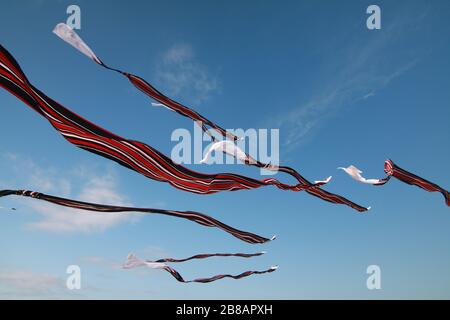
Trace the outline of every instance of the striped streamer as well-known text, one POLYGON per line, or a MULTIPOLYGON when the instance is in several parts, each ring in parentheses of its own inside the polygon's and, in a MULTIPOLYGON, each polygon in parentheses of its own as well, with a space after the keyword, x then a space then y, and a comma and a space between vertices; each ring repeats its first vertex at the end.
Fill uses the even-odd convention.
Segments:
POLYGON ((78 201, 70 199, 62 198, 33 191, 23 190, 0 190, 0 197, 12 195, 29 197, 53 203, 61 206, 90 211, 111 213, 116 212, 139 212, 153 214, 161 214, 186 219, 197 223, 207 227, 215 227, 221 229, 226 232, 243 241, 254 244, 264 243, 275 239, 275 236, 270 239, 248 232, 236 229, 217 220, 207 215, 198 212, 190 211, 179 211, 148 208, 130 207, 107 205, 92 203, 78 201))
POLYGON ((70 27, 63 23, 59 23, 55 27, 53 31, 56 35, 68 43, 100 65, 108 69, 119 73, 127 77, 132 84, 138 89, 159 102, 159 104, 152 104, 155 106, 163 106, 181 115, 189 118, 195 121, 202 129, 205 132, 213 138, 214 138, 208 130, 207 126, 211 127, 221 135, 229 138, 233 140, 238 140, 238 137, 227 131, 198 113, 195 111, 171 99, 163 94, 143 79, 137 76, 108 66, 101 61, 87 45, 70 27))
POLYGON ((260 180, 232 173, 205 174, 194 171, 173 162, 170 158, 148 145, 138 141, 126 139, 108 131, 81 117, 47 96, 30 83, 14 58, 4 47, 0 45, 0 85, 23 101, 49 121, 52 126, 69 142, 83 149, 114 161, 151 179, 168 183, 177 188, 186 191, 199 194, 209 194, 224 191, 230 191, 259 188, 263 186, 273 185, 283 190, 299 191, 316 188, 324 184, 323 182, 315 184, 299 183, 295 185, 287 185, 273 178, 268 178, 260 180))
POLYGON ((403 169, 396 165, 392 160, 389 159, 384 162, 384 170, 387 175, 384 179, 367 179, 361 176, 362 171, 352 165, 346 168, 338 168, 344 170, 348 174, 355 180, 363 183, 375 185, 379 186, 385 184, 389 181, 392 176, 403 182, 410 185, 414 185, 427 191, 432 192, 440 192, 444 197, 447 206, 450 206, 450 199, 449 192, 438 185, 414 174, 403 169))
POLYGON ((165 263, 175 263, 182 262, 194 259, 203 259, 211 257, 228 257, 232 256, 248 258, 264 254, 264 252, 259 253, 251 254, 236 253, 234 254, 227 253, 203 254, 196 255, 185 259, 176 259, 168 258, 155 261, 144 260, 140 259, 133 254, 129 254, 126 261, 123 266, 123 268, 128 269, 139 267, 145 267, 153 269, 161 269, 170 273, 178 282, 189 283, 195 282, 200 283, 207 283, 226 278, 239 279, 253 275, 275 272, 274 271, 279 267, 273 266, 268 269, 261 271, 246 271, 238 275, 222 274, 206 278, 199 278, 191 280, 185 280, 180 274, 180 273, 165 263))
MULTIPOLYGON (((223 136, 234 141, 239 140, 236 136, 228 132, 222 128, 193 110, 171 99, 160 92, 149 83, 143 79, 135 75, 107 66, 70 27, 63 23, 58 23, 53 31, 56 35, 68 43, 87 56, 95 62, 105 68, 119 73, 126 77, 134 86, 160 103, 152 103, 153 105, 162 106, 167 108, 191 119, 201 126, 203 130, 215 140, 214 136, 209 132, 207 126, 212 128, 223 136)), ((283 166, 276 166, 269 164, 265 164, 258 161, 250 161, 250 156, 244 153, 244 157, 249 161, 243 160, 244 163, 269 170, 283 172, 292 176, 297 180, 299 184, 293 187, 280 184, 272 179, 266 179, 267 183, 271 181, 282 189, 296 190, 300 185, 302 190, 306 189, 308 193, 331 203, 342 204, 349 206, 361 212, 367 211, 367 209, 343 197, 315 187, 326 183, 329 179, 312 183, 302 176, 295 170, 289 167, 283 166)), ((218 141, 219 144, 224 142, 218 141)))

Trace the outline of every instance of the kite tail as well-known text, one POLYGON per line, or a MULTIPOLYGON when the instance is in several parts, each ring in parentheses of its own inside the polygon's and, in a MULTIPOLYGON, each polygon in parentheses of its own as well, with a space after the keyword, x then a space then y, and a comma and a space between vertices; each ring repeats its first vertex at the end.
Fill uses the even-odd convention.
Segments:
POLYGON ((17 191, 15 190, 0 190, 0 197, 9 196, 9 195, 13 195, 17 194, 17 191))
POLYGON ((182 276, 174 269, 167 265, 164 269, 171 274, 174 278, 180 282, 189 283, 208 283, 216 281, 222 279, 227 278, 231 278, 237 280, 253 275, 258 275, 273 272, 277 270, 278 266, 273 266, 268 269, 261 271, 246 271, 237 275, 226 274, 222 274, 207 278, 199 278, 191 280, 184 280, 182 276))
POLYGON ((123 268, 128 269, 144 266, 153 269, 161 269, 166 271, 172 275, 177 281, 185 283, 191 283, 195 282, 200 283, 207 283, 219 280, 225 278, 239 279, 253 275, 268 273, 275 271, 278 267, 274 266, 262 271, 246 271, 237 275, 225 274, 221 274, 206 278, 199 278, 191 280, 185 280, 178 271, 166 264, 166 262, 183 262, 194 259, 203 259, 211 257, 227 257, 234 256, 248 258, 265 254, 263 252, 253 254, 237 253, 232 254, 228 253, 201 254, 182 259, 167 258, 154 261, 140 259, 133 254, 129 254, 126 261, 123 266, 123 268))
POLYGON ((260 256, 266 253, 266 252, 262 251, 264 252, 252 253, 254 254, 238 253, 222 253, 206 254, 202 254, 194 255, 190 257, 182 259, 166 258, 161 259, 154 261, 157 262, 163 262, 161 263, 167 262, 176 263, 183 262, 196 259, 204 259, 212 257, 236 257, 249 258, 253 257, 260 256))
POLYGON ((444 197, 447 206, 450 206, 449 192, 443 188, 436 184, 416 175, 401 168, 395 164, 392 160, 389 159, 385 161, 384 168, 385 173, 389 176, 392 176, 405 183, 410 185, 414 185, 427 191, 432 192, 440 192, 444 197))
MULTIPOLYGON (((56 35, 89 57, 98 64, 108 69, 119 73, 127 77, 128 79, 135 87, 167 108, 193 120, 202 128, 202 130, 212 137, 205 124, 212 128, 223 136, 233 141, 239 140, 239 138, 198 113, 194 110, 183 105, 171 99, 159 91, 145 80, 137 76, 108 66, 101 61, 75 32, 66 25, 60 22, 53 31, 56 35)), ((280 183, 274 179, 268 179, 264 182, 268 184, 274 184, 279 188, 285 190, 300 191, 305 190, 310 194, 328 202, 347 205, 360 212, 364 212, 368 209, 361 206, 341 196, 317 188, 325 183, 312 184, 302 177, 296 171, 291 168, 285 167, 279 167, 278 170, 290 174, 298 180, 300 184, 292 186, 280 183)), ((273 168, 266 164, 261 164, 271 170, 273 168)))
POLYGON ((386 184, 393 177, 407 184, 416 186, 430 192, 440 192, 444 197, 447 206, 450 206, 449 192, 438 185, 414 174, 403 169, 396 165, 392 160, 389 159, 384 162, 384 170, 387 176, 381 179, 366 179, 361 175, 362 171, 352 165, 346 168, 337 168, 343 170, 355 180, 362 183, 374 185, 379 186, 386 184))
POLYGON ((299 182, 310 187, 305 189, 306 192, 311 195, 328 202, 335 204, 342 204, 351 207, 359 212, 363 212, 367 211, 371 207, 364 207, 340 195, 332 193, 320 188, 314 187, 314 185, 318 183, 321 184, 325 184, 329 181, 330 177, 326 180, 322 181, 318 181, 314 184, 305 178, 301 175, 295 170, 291 168, 287 167, 280 167, 280 170, 288 173, 295 177, 299 182))
MULTIPOLYGON (((211 127, 224 137, 226 137, 235 141, 239 138, 201 115, 195 111, 171 99, 160 92, 150 84, 143 79, 135 75, 108 66, 101 60, 95 54, 81 38, 70 27, 63 23, 58 23, 52 31, 59 37, 93 60, 93 61, 107 69, 117 72, 128 78, 129 81, 138 89, 150 97, 154 99, 170 109, 178 113, 195 121, 199 121, 211 127)), ((200 124, 203 131, 209 134, 208 129, 200 124)))
MULTIPOLYGON (((210 194, 222 191, 233 191, 247 189, 254 189, 270 185, 275 186, 283 190, 300 191, 312 188, 316 188, 324 183, 310 184, 286 185, 273 178, 260 180, 232 173, 226 173, 206 174, 194 171, 176 163, 168 157, 145 143, 121 137, 101 127, 78 115, 49 97, 28 82, 17 63, 5 48, 0 47, 0 85, 18 97, 46 119, 67 141, 82 149, 116 162, 151 179, 168 183, 177 189, 198 194, 210 194)), ((99 59, 94 56, 94 60, 99 59)), ((89 50, 83 47, 85 51, 89 50)))
MULTIPOLYGON (((202 116, 195 111, 171 99, 159 91, 144 79, 133 74, 108 66, 99 58, 92 51, 82 39, 69 27, 63 23, 59 23, 53 30, 54 33, 63 40, 71 45, 81 52, 85 54, 95 62, 106 69, 114 71, 128 78, 128 79, 136 88, 157 101, 162 105, 177 113, 192 119, 194 121, 201 127, 203 131, 207 133, 215 140, 215 136, 212 136, 205 125, 212 127, 224 137, 226 137, 234 141, 238 141, 238 137, 232 134, 216 124, 202 116)), ((265 167, 269 170, 282 171, 294 176, 292 172, 296 170, 286 167, 277 167, 269 166, 266 164, 261 164, 261 166, 265 167)), ((295 185, 294 187, 290 189, 296 189, 295 185)))
POLYGON ((328 192, 319 187, 330 181, 331 177, 321 181, 316 181, 313 183, 309 181, 292 168, 284 166, 277 166, 270 164, 266 164, 256 160, 242 150, 234 142, 223 140, 212 144, 201 161, 203 163, 207 162, 213 151, 218 152, 218 151, 223 152, 236 158, 240 161, 246 164, 273 171, 280 171, 289 174, 295 178, 299 183, 297 186, 292 186, 279 183, 276 179, 266 179, 266 181, 272 180, 280 189, 298 191, 304 190, 310 194, 325 201, 336 204, 344 204, 360 212, 368 211, 368 208, 359 205, 349 200, 342 196, 328 192))
POLYGON ((34 191, 24 190, 0 190, 0 197, 11 195, 15 195, 34 198, 40 200, 46 201, 61 206, 88 211, 109 213, 118 212, 138 212, 152 214, 159 214, 166 215, 189 220, 207 227, 215 227, 220 229, 245 242, 253 244, 261 244, 275 239, 275 236, 270 239, 248 232, 236 229, 212 217, 198 212, 190 211, 179 211, 159 209, 150 208, 130 207, 106 205, 101 204, 78 201, 70 199, 57 197, 34 191))

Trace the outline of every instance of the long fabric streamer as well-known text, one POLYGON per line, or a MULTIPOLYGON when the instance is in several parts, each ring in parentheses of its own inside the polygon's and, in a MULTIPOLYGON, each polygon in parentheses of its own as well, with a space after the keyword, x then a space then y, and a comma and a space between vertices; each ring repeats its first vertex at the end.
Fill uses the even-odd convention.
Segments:
MULTIPOLYGON (((203 130, 215 140, 214 136, 210 133, 205 125, 207 125, 214 129, 224 137, 237 142, 238 138, 225 130, 211 121, 205 118, 193 110, 171 99, 160 92, 149 83, 143 79, 135 75, 107 66, 72 29, 62 22, 56 25, 53 31, 56 35, 68 43, 87 56, 96 63, 105 68, 119 73, 128 78, 131 83, 137 88, 160 103, 151 103, 156 106, 162 106, 167 108, 191 119, 201 126, 203 130)), ((273 179, 265 179, 266 183, 274 184, 283 189, 288 189, 296 191, 301 191, 296 189, 300 187, 310 194, 332 203, 347 205, 361 212, 366 211, 367 209, 341 196, 326 191, 316 187, 328 183, 331 177, 325 180, 312 183, 302 176, 295 170, 289 167, 283 166, 277 166, 262 163, 253 159, 247 154, 241 150, 240 159, 246 164, 255 166, 269 170, 284 172, 294 177, 300 183, 296 186, 289 186, 281 184, 273 179)), ((212 147, 218 149, 224 149, 221 144, 229 144, 230 141, 217 141, 212 147)))
POLYGON ((273 178, 268 178, 260 180, 232 173, 204 174, 189 169, 179 164, 174 163, 170 158, 148 145, 138 141, 126 139, 110 132, 81 117, 47 96, 32 85, 28 80, 15 59, 4 47, 0 45, 0 85, 16 96, 49 121, 52 126, 69 142, 83 149, 114 161, 149 178, 159 181, 166 182, 179 189, 198 194, 209 194, 224 191, 230 191, 259 188, 263 186, 273 185, 283 190, 300 191, 307 189, 314 189, 324 184, 324 182, 313 184, 300 183, 295 185, 287 185, 273 178))
POLYGON ((137 76, 108 66, 102 62, 82 39, 70 27, 63 23, 59 23, 55 27, 53 31, 56 35, 68 43, 87 56, 95 62, 105 68, 119 73, 127 77, 132 84, 138 89, 159 102, 159 104, 152 104, 155 106, 163 106, 181 115, 189 118, 195 121, 202 129, 202 130, 213 138, 206 125, 212 128, 220 134, 233 140, 238 140, 239 138, 206 118, 195 111, 171 99, 163 94, 143 79, 137 76))
POLYGON ((152 261, 144 260, 137 257, 133 254, 129 254, 126 261, 123 266, 123 268, 128 269, 139 267, 145 267, 153 269, 161 269, 170 273, 178 282, 189 283, 195 282, 200 283, 208 283, 225 278, 240 279, 252 275, 268 273, 274 272, 279 267, 273 266, 268 269, 261 271, 246 271, 238 275, 222 274, 207 278, 199 278, 191 280, 185 280, 180 274, 180 273, 165 263, 177 263, 195 259, 203 259, 211 257, 228 257, 232 256, 248 258, 264 254, 264 251, 259 253, 251 254, 236 253, 236 254, 225 253, 207 254, 200 254, 184 259, 175 259, 169 258, 152 261))
POLYGON ((193 211, 179 211, 159 209, 149 208, 130 207, 107 205, 78 201, 54 196, 27 190, 0 190, 0 197, 13 195, 29 197, 50 202, 57 205, 89 211, 103 212, 107 212, 111 213, 116 212, 139 212, 153 214, 161 214, 186 219, 197 223, 207 227, 215 227, 221 229, 226 232, 243 241, 254 244, 264 243, 275 239, 275 236, 270 239, 248 232, 236 229, 217 220, 207 215, 193 211))
POLYGON ((392 160, 389 159, 384 162, 384 170, 387 175, 385 178, 379 179, 366 179, 361 175, 362 171, 352 165, 346 168, 338 168, 344 170, 348 174, 355 180, 363 183, 370 184, 378 186, 386 184, 392 176, 403 182, 410 185, 414 185, 427 191, 432 192, 440 192, 444 197, 447 206, 450 206, 450 200, 449 191, 448 191, 436 184, 416 175, 401 168, 395 164, 392 160))

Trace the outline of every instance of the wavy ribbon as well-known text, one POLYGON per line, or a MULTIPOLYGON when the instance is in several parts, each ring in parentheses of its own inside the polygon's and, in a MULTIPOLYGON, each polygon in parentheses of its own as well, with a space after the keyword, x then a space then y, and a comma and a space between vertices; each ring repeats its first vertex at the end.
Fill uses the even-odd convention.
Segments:
POLYGON ((102 212, 107 212, 111 213, 116 212, 137 212, 153 214, 161 214, 189 220, 207 227, 215 227, 221 229, 226 232, 243 241, 254 244, 267 242, 275 239, 275 236, 270 239, 248 232, 236 229, 223 223, 216 219, 201 213, 193 211, 179 211, 149 208, 131 207, 108 205, 93 203, 79 201, 65 198, 57 197, 33 191, 25 190, 0 190, 0 197, 14 195, 34 198, 40 200, 46 201, 61 206, 89 211, 102 212))
POLYGON ((248 258, 264 254, 264 251, 259 253, 251 254, 237 253, 233 254, 227 253, 201 254, 182 259, 167 258, 154 261, 144 260, 137 257, 133 254, 129 254, 126 261, 123 266, 123 268, 128 269, 139 267, 145 267, 153 269, 161 269, 170 273, 178 282, 189 283, 195 282, 200 283, 207 283, 219 280, 225 278, 240 279, 251 275, 269 273, 274 272, 279 266, 273 266, 268 269, 261 271, 246 271, 237 275, 221 274, 212 277, 204 278, 199 278, 191 280, 185 280, 178 271, 177 271, 165 263, 177 263, 195 259, 203 259, 213 257, 228 257, 232 256, 248 258))
MULTIPOLYGON (((159 102, 151 104, 154 106, 161 106, 176 112, 193 120, 208 134, 216 141, 205 125, 207 125, 214 129, 222 135, 234 141, 238 140, 238 138, 193 110, 171 99, 156 89, 149 83, 143 79, 135 75, 108 66, 99 59, 82 39, 69 27, 63 23, 58 23, 53 31, 57 36, 77 49, 87 56, 95 62, 105 68, 119 73, 128 78, 133 85, 150 97, 159 102)), ((289 167, 283 166, 276 166, 269 164, 265 164, 255 160, 241 150, 242 152, 238 154, 239 159, 246 164, 255 166, 269 170, 286 173, 294 177, 300 183, 295 187, 279 184, 279 188, 294 190, 299 186, 302 186, 302 190, 306 189, 308 193, 328 202, 347 205, 361 212, 366 211, 367 209, 339 195, 337 195, 316 187, 324 184, 328 182, 330 178, 312 183, 302 176, 295 170, 289 167)), ((228 142, 219 141, 210 148, 216 148, 221 150, 225 150, 221 144, 227 144, 231 146, 228 142)), ((269 183, 273 179, 267 179, 269 183)))
POLYGON ((119 73, 127 77, 132 84, 137 88, 160 103, 160 105, 156 104, 152 104, 155 106, 163 106, 181 115, 189 118, 200 124, 201 129, 214 138, 207 129, 206 125, 212 128, 223 136, 234 140, 238 140, 238 137, 227 131, 190 108, 187 107, 171 99, 160 92, 150 84, 143 79, 137 76, 108 66, 101 61, 87 45, 70 27, 63 23, 59 23, 55 27, 53 31, 56 35, 68 43, 100 65, 108 69, 119 73))
POLYGON ((15 59, 4 47, 0 45, 0 85, 20 99, 49 121, 52 126, 69 142, 83 149, 114 161, 151 179, 168 183, 177 188, 186 191, 199 194, 209 194, 224 191, 230 191, 259 188, 263 186, 273 185, 283 190, 300 191, 308 189, 314 189, 324 184, 299 183, 295 185, 287 185, 273 178, 269 178, 260 180, 232 173, 205 174, 191 170, 179 164, 174 163, 171 159, 152 147, 141 142, 124 138, 106 130, 74 113, 46 95, 32 85, 28 80, 15 59))
POLYGON ((430 192, 440 192, 444 197, 447 206, 450 206, 450 200, 449 191, 446 190, 438 185, 412 173, 405 170, 396 165, 392 160, 389 159, 384 162, 384 170, 387 175, 385 178, 379 179, 366 179, 361 175, 362 171, 352 165, 346 168, 337 168, 343 170, 355 180, 363 183, 370 184, 378 186, 386 184, 392 176, 399 180, 405 183, 410 185, 414 185, 420 188, 430 192))
POLYGON ((368 179, 364 178, 361 174, 364 173, 356 167, 352 165, 348 166, 350 167, 341 167, 337 168, 340 169, 344 171, 351 177, 355 180, 362 183, 367 184, 377 185, 381 185, 385 184, 388 180, 388 178, 380 179, 368 179))

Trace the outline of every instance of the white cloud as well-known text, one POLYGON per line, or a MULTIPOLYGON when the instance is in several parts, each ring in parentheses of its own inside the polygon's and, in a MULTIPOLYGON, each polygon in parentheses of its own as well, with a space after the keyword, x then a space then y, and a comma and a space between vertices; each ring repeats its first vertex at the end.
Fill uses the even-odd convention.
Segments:
MULTIPOLYGON (((18 182, 26 184, 27 188, 34 189, 38 189, 42 192, 47 192, 58 191, 58 194, 62 196, 68 196, 71 192, 71 184, 68 179, 61 176, 60 172, 51 167, 37 165, 32 159, 26 158, 14 153, 7 152, 2 155, 9 164, 10 162, 10 167, 15 174, 16 178, 14 182, 18 182)), ((4 181, 2 184, 7 185, 4 181)), ((18 187, 23 189, 23 186, 18 187)))
POLYGON ((375 75, 369 72, 362 70, 357 72, 344 80, 339 82, 333 81, 332 88, 326 89, 320 95, 313 97, 306 103, 293 110, 279 121, 279 126, 285 128, 288 133, 285 142, 291 148, 297 146, 308 133, 325 119, 334 114, 338 108, 344 105, 350 105, 362 99, 367 99, 374 96, 377 92, 383 88, 396 78, 400 76, 412 67, 417 61, 413 61, 401 67, 389 74, 375 75))
MULTIPOLYGON (((63 174, 60 170, 48 167, 42 167, 31 160, 14 154, 6 154, 7 159, 14 161, 12 166, 16 176, 15 185, 20 182, 20 187, 57 196, 65 197, 87 202, 125 206, 133 206, 119 191, 117 178, 112 170, 96 170, 89 168, 81 167, 63 174), (75 188, 79 192, 72 192, 75 188), (75 186, 73 182, 79 182, 75 186)), ((20 199, 19 211, 23 211, 20 206, 26 206, 40 215, 41 219, 27 224, 27 228, 59 233, 73 233, 80 232, 84 233, 101 232, 125 222, 135 221, 139 215, 133 215, 129 213, 101 213, 68 208, 43 201, 34 199, 20 199)))
POLYGON ((406 22, 402 21, 387 28, 377 37, 353 41, 343 48, 342 52, 336 53, 327 62, 323 77, 319 79, 320 86, 319 93, 311 96, 289 112, 278 117, 278 125, 285 134, 284 142, 288 151, 296 147, 305 140, 312 130, 317 128, 328 118, 333 116, 343 107, 353 105, 358 101, 371 98, 393 81, 408 71, 418 63, 418 58, 405 59, 405 55, 391 52, 395 59, 390 58, 388 62, 385 58, 385 52, 389 52, 391 46, 398 40, 399 30, 404 29, 406 22))
POLYGON ((23 297, 26 296, 39 296, 49 294, 53 294, 64 288, 64 281, 57 277, 49 275, 26 271, 8 271, 2 270, 0 273, 0 277, 1 291, 5 294, 4 297, 9 298, 14 298, 15 295, 23 297))
POLYGON ((179 44, 173 46, 163 53, 160 60, 157 65, 157 71, 156 73, 158 82, 164 87, 168 95, 180 97, 191 100, 196 104, 200 104, 209 98, 213 93, 219 89, 219 82, 217 77, 213 76, 204 65, 196 61, 194 51, 191 45, 184 44, 179 44))
MULTIPOLYGON (((76 232, 100 232, 110 228, 123 222, 129 221, 133 218, 130 214, 120 213, 100 213, 62 207, 36 200, 29 205, 35 211, 41 214, 43 218, 40 221, 31 223, 28 226, 33 229, 38 229, 48 231, 61 233, 76 232)), ((97 176, 91 177, 87 183, 82 187, 81 192, 74 198, 82 201, 123 206, 128 206, 130 205, 118 191, 114 179, 110 176, 97 176)))

